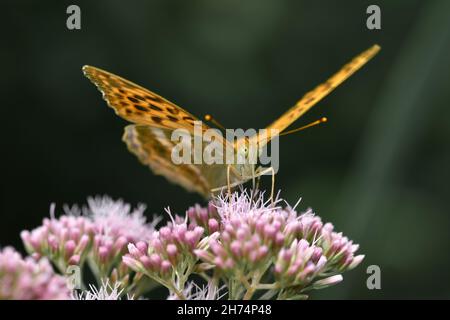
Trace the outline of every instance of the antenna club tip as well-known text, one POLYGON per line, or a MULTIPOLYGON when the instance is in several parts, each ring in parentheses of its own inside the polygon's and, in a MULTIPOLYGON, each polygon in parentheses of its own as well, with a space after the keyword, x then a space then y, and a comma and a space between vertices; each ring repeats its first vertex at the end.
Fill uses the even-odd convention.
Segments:
POLYGON ((328 121, 327 117, 323 117, 319 120, 322 122, 327 122, 328 121))
POLYGON ((204 117, 204 118, 206 121, 210 121, 212 117, 210 116, 212 115, 206 114, 204 117))

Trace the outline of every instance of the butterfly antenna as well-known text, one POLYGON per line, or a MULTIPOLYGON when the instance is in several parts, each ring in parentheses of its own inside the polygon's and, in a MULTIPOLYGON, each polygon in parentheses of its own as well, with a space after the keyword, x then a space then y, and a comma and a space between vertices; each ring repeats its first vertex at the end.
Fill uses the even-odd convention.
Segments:
POLYGON ((206 114, 204 117, 205 120, 210 122, 212 123, 219 128, 225 131, 227 129, 222 125, 215 119, 209 114, 206 114))
POLYGON ((301 131, 308 128, 327 122, 329 120, 325 117, 322 117, 322 118, 304 126, 302 126, 302 127, 287 131, 287 132, 280 133, 279 136, 281 136, 291 134, 296 132, 301 131))

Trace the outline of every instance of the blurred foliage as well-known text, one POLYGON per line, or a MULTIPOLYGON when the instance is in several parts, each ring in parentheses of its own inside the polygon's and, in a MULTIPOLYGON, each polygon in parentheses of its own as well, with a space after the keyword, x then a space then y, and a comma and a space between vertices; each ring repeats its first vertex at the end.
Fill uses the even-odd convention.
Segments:
POLYGON ((382 11, 382 30, 372 31, 366 28, 366 8, 372 2, 357 0, 342 2, 329 0, 313 1, 206 1, 100 1, 44 2, 6 1, 0 58, 2 62, 2 157, 3 163, 0 219, 0 244, 20 247, 19 231, 35 227, 47 215, 49 203, 83 203, 86 196, 105 193, 135 203, 148 203, 148 214, 159 213, 168 205, 180 212, 202 199, 166 182, 164 178, 153 175, 128 152, 120 139, 125 122, 114 115, 101 99, 100 95, 81 73, 81 65, 90 64, 114 72, 157 92, 199 116, 210 113, 228 127, 263 127, 286 110, 305 92, 324 80, 351 58, 374 43, 380 44, 383 50, 367 65, 295 124, 303 125, 324 115, 330 120, 326 125, 282 138, 280 147, 281 167, 275 183, 291 204, 302 196, 301 208, 313 207, 315 211, 361 245, 366 258, 362 266, 346 275, 343 284, 312 296, 319 298, 448 298, 450 291, 450 256, 448 188, 450 155, 449 97, 450 1, 377 1, 382 11), (82 11, 82 31, 68 31, 65 26, 67 5, 78 3, 82 11), (365 268, 371 264, 380 265, 382 272, 382 290, 367 291, 365 268))

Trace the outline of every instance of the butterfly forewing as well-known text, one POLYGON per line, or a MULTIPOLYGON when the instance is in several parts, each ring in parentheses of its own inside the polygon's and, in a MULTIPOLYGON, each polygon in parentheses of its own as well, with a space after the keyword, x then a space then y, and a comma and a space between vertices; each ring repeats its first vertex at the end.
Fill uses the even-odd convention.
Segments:
POLYGON ((318 102, 327 95, 370 60, 380 49, 379 45, 374 45, 356 57, 344 66, 335 74, 325 82, 321 84, 311 91, 307 93, 291 108, 278 119, 266 128, 268 129, 275 129, 280 132, 288 127, 318 102))
MULTIPOLYGON (((83 73, 95 84, 102 93, 104 98, 110 107, 114 109, 117 114, 126 120, 138 124, 144 124, 154 127, 175 129, 182 128, 194 132, 194 121, 198 120, 197 118, 183 109, 160 96, 134 83, 108 72, 92 66, 83 66, 83 73)), ((204 129, 208 128, 203 124, 204 129)))

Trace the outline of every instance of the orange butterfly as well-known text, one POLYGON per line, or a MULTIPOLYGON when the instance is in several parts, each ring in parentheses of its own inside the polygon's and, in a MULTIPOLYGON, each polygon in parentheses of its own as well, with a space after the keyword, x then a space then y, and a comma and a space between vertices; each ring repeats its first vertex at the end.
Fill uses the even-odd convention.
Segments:
MULTIPOLYGON (((171 158, 172 151, 174 144, 171 140, 171 133, 177 129, 184 129, 194 135, 195 122, 200 120, 190 113, 160 96, 132 82, 103 70, 90 66, 83 66, 83 73, 98 87, 109 106, 114 109, 117 115, 135 124, 126 127, 123 138, 129 150, 137 156, 142 163, 149 166, 155 174, 161 175, 190 191, 195 191, 208 198, 213 192, 228 186, 228 188, 242 184, 256 177, 269 172, 271 168, 255 168, 255 164, 174 164, 171 158)), ((353 59, 325 82, 306 94, 291 108, 279 118, 266 128, 282 132, 318 102, 371 59, 380 49, 379 45, 374 45, 353 59)), ((255 135, 245 143, 232 143, 224 139, 219 142, 233 149, 236 155, 248 157, 248 143, 257 142, 260 147, 267 143, 269 139, 255 135)), ((202 123, 202 133, 210 128, 202 123)), ((274 186, 272 182, 272 196, 274 186)))

